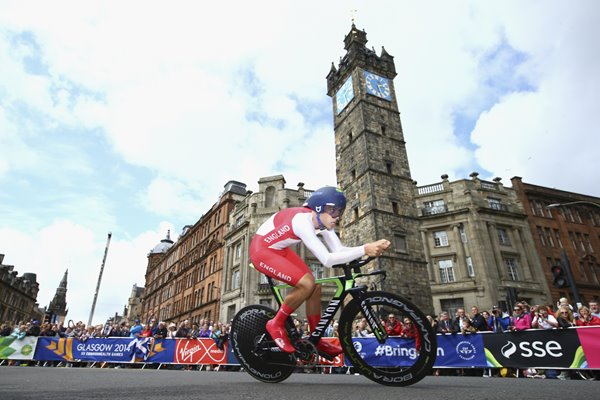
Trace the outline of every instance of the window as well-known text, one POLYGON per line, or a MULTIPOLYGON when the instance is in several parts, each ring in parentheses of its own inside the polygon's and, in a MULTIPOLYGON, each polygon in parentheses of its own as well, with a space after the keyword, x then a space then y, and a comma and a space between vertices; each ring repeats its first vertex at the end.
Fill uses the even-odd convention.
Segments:
POLYGON ((585 245, 583 241, 582 235, 580 233, 576 233, 577 241, 578 241, 580 250, 584 252, 586 251, 586 249, 585 245))
POLYGON ((594 250, 588 234, 583 234, 584 238, 587 244, 588 249, 590 253, 594 253, 594 250))
POLYGON ((384 137, 386 134, 386 127, 385 125, 381 125, 381 132, 384 137))
POLYGON ((560 238, 560 233, 558 229, 554 229, 554 232, 555 238, 559 248, 563 248, 563 246, 562 242, 560 238))
POLYGON ((440 199, 436 200, 423 202, 423 215, 431 215, 443 213, 447 211, 447 208, 443 199, 440 199))
POLYGON ((406 240, 406 236, 401 234, 394 234, 394 249, 396 252, 407 253, 408 253, 407 245, 406 240))
POLYGON ((505 209, 505 207, 501 202, 501 200, 496 198, 488 197, 487 199, 489 208, 491 208, 497 210, 501 210, 505 209))
POLYGON ((516 260, 512 258, 505 258, 504 261, 507 269, 507 273, 510 279, 514 281, 520 280, 519 279, 518 270, 518 266, 516 260))
POLYGON ((447 283, 454 282, 456 281, 455 277, 453 264, 452 260, 439 260, 438 264, 440 271, 440 279, 442 283, 447 283))
POLYGON ((385 163, 386 167, 386 170, 388 174, 392 174, 392 163, 388 161, 388 162, 385 163))
POLYGON ((459 227, 459 231, 462 243, 468 243, 468 238, 465 230, 464 225, 461 224, 459 227))
POLYGON ((466 256, 466 261, 468 276, 470 277, 474 277, 475 275, 474 264, 473 266, 472 258, 473 257, 469 256, 467 258, 466 256))
POLYGON ((509 246, 511 243, 508 234, 507 230, 504 228, 497 228, 497 232, 499 241, 501 245, 509 246))
POLYGON ((349 142, 352 142, 353 138, 353 134, 351 130, 348 134, 348 138, 349 142))
POLYGON ((240 257, 241 259, 242 249, 242 244, 240 243, 238 243, 235 248, 235 253, 234 257, 236 261, 239 261, 240 257))
POLYGON ((393 215, 394 214, 398 215, 398 203, 396 202, 391 202, 392 206, 393 215))
POLYGON ((552 235, 551 229, 549 228, 544 228, 544 230, 546 237, 547 242, 551 247, 555 247, 552 235))
POLYGON ((236 313, 236 305, 234 304, 227 307, 227 321, 232 321, 232 320, 236 313))
POLYGON ((531 209, 533 214, 536 215, 540 216, 544 216, 544 212, 542 203, 536 200, 534 200, 530 202, 531 209))
POLYGON ((237 269, 233 271, 231 279, 231 289, 234 290, 240 288, 240 271, 241 270, 237 269))
POLYGON ((542 244, 545 248, 546 244, 543 231, 541 227, 540 226, 536 226, 536 230, 541 244, 542 244))
POLYGON ((353 219, 354 221, 358 220, 359 216, 358 207, 354 207, 353 210, 353 219))
POLYGON ((273 206, 273 204, 275 193, 275 189, 273 186, 269 186, 265 191, 265 207, 268 208, 273 206))
POLYGON ((311 263, 310 266, 310 268, 312 272, 315 279, 320 279, 324 277, 324 268, 321 264, 317 263, 311 263))
POLYGON ((356 179, 356 171, 357 170, 353 169, 351 171, 351 179, 354 180, 356 179))
POLYGON ((259 283, 262 284, 268 284, 268 277, 264 274, 261 273, 259 276, 259 283))
POLYGON ((433 232, 434 242, 434 246, 437 247, 444 247, 449 245, 447 233, 444 231, 435 231, 437 232, 433 232))

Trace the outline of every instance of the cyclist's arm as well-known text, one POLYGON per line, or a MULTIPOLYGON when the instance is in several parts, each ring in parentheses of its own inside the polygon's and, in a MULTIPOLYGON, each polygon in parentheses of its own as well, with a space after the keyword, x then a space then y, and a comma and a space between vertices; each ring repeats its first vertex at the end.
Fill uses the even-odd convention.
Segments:
MULTIPOLYGON (((292 228, 297 237, 300 238, 305 245, 322 264, 327 267, 331 267, 334 265, 346 263, 361 257, 365 255, 365 251, 364 246, 359 246, 350 248, 346 248, 340 245, 336 248, 329 252, 325 245, 320 241, 310 220, 306 218, 306 214, 297 214, 292 221, 292 228)), ((328 240, 326 235, 332 235, 338 238, 333 231, 323 231, 322 234, 326 237, 326 241, 328 240)))

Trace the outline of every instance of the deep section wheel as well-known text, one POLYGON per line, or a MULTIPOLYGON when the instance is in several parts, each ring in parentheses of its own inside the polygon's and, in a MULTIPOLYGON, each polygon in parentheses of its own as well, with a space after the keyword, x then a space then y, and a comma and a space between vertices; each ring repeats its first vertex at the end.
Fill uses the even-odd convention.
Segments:
POLYGON ((367 292, 362 295, 362 302, 355 298, 345 307, 340 318, 339 333, 341 344, 347 358, 358 372, 377 383, 394 386, 406 386, 416 383, 430 373, 435 361, 437 348, 435 333, 426 317, 414 304, 400 296, 384 292, 367 292), (385 324, 393 324, 395 320, 402 325, 403 335, 386 337, 379 334, 385 330, 385 324), (357 325, 371 332, 369 337, 364 338, 352 337, 357 325))
POLYGON ((242 367, 253 377, 263 382, 274 383, 280 382, 289 377, 294 370, 296 363, 295 355, 280 351, 270 337, 266 330, 266 323, 275 316, 276 312, 271 308, 260 305, 251 305, 240 310, 233 319, 229 339, 234 353, 242 367))

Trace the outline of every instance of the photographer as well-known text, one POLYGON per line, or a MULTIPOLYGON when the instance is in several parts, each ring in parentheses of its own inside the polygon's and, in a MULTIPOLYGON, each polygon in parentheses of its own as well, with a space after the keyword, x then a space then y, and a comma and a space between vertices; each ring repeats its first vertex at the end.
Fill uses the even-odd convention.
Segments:
POLYGON ((537 329, 551 329, 556 328, 560 325, 557 320, 554 316, 550 314, 547 306, 538 306, 533 318, 532 323, 532 328, 537 329))
POLYGON ((507 314, 503 313, 501 309, 497 306, 494 306, 490 312, 490 316, 488 320, 488 325, 490 326, 492 333, 501 333, 507 330, 510 324, 510 318, 507 314))

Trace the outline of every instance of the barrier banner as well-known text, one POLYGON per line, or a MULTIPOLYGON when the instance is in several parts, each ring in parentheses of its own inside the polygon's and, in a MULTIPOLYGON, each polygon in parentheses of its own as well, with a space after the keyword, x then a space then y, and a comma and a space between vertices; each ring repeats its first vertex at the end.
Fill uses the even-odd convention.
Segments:
POLYGON ((585 361, 582 365, 582 367, 589 368, 595 368, 600 369, 600 327, 579 327, 577 331, 580 342, 582 346, 585 357, 585 361))
POLYGON ((215 341, 209 338, 197 338, 195 339, 176 339, 176 346, 174 362, 184 364, 227 364, 228 353, 227 349, 228 345, 228 340, 224 345, 223 350, 219 349, 215 341))
POLYGON ((92 338, 82 341, 72 338, 39 337, 35 355, 35 360, 54 361, 71 361, 75 360, 111 362, 117 363, 132 362, 173 362, 176 342, 172 340, 156 340, 152 338, 92 338))
POLYGON ((534 367, 547 368, 582 368, 585 362, 585 358, 576 329, 553 329, 551 330, 534 330, 497 334, 483 334, 483 338, 487 360, 490 367, 501 367, 524 368, 534 367))
MULTIPOLYGON (((415 363, 416 357, 416 348, 414 339, 410 339, 398 337, 390 337, 383 346, 374 338, 360 338, 352 338, 353 345, 360 357, 373 366, 382 367, 388 367, 409 366, 415 363)), ((346 365, 351 366, 350 360, 346 359, 346 365)))
POLYGON ((37 341, 37 337, 27 336, 21 339, 11 336, 4 337, 0 337, 0 359, 25 360, 29 360, 33 359, 35 352, 37 341))
POLYGON ((437 343, 438 347, 436 361, 434 366, 439 367, 487 367, 487 362, 483 339, 484 335, 476 334, 445 334, 441 335, 437 335, 437 343))

